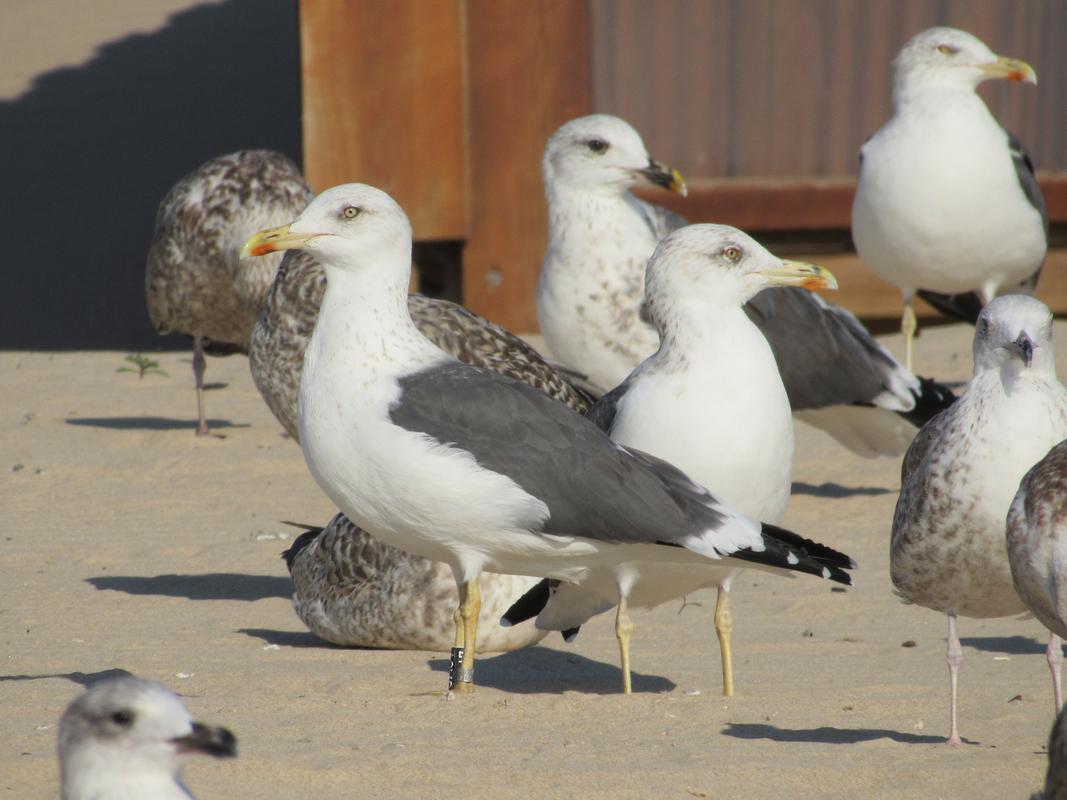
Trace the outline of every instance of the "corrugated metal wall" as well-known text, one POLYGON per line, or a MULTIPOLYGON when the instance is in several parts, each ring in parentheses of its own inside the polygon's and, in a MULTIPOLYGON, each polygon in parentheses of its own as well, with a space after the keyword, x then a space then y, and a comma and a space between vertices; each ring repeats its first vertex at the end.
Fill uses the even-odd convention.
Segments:
POLYGON ((963 28, 982 38, 996 52, 1025 59, 1038 71, 1038 87, 988 83, 981 91, 999 120, 1024 140, 1039 170, 1067 170, 1067 2, 1047 0, 658 0, 591 0, 594 109, 620 115, 637 127, 656 156, 680 167, 689 178, 854 175, 857 147, 885 121, 890 113, 891 61, 904 42, 922 29, 941 24, 963 28))

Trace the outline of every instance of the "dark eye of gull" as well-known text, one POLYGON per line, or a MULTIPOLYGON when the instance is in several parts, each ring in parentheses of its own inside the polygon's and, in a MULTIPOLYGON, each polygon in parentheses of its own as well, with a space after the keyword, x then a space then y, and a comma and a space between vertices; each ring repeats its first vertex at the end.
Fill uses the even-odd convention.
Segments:
POLYGON ((608 150, 610 145, 605 141, 598 138, 593 138, 584 143, 594 153, 599 155, 604 153, 608 150))
POLYGON ((735 245, 727 245, 722 249, 722 254, 725 259, 731 262, 735 262, 739 261, 743 254, 743 252, 741 248, 735 245))
POLYGON ((937 48, 938 52, 947 56, 954 56, 959 53, 959 48, 949 44, 940 44, 937 48))
POLYGON ((353 219, 361 213, 362 209, 358 207, 354 206, 347 206, 343 208, 342 213, 343 217, 347 219, 353 219))
POLYGON ((989 333, 989 319, 981 319, 979 326, 979 333, 984 336, 989 333))
POLYGON ((113 713, 110 717, 111 721, 123 727, 129 727, 133 722, 134 716, 132 712, 127 710, 121 710, 113 713))

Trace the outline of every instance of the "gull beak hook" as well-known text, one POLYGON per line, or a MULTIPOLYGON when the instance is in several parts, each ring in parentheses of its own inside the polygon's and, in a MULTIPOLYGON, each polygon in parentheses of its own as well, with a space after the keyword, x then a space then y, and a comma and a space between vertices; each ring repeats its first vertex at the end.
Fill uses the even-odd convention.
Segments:
POLYGON ((981 71, 991 78, 1000 78, 1019 83, 1037 84, 1037 78, 1035 70, 1027 63, 1018 59, 1009 58, 1004 56, 998 56, 996 61, 980 66, 981 71))
POLYGON ((303 234, 291 232, 289 225, 279 227, 260 231, 249 238, 242 248, 240 256, 244 258, 251 256, 260 256, 279 251, 293 249, 304 249, 312 239, 321 234, 303 234))
POLYGON ((1034 351, 1035 347, 1031 338, 1027 332, 1022 331, 1014 342, 1009 345, 1009 350, 1023 361, 1024 365, 1028 368, 1032 365, 1034 351))
POLYGON ((838 284, 836 278, 830 271, 823 267, 809 263, 787 260, 783 260, 780 266, 758 271, 771 285, 784 286, 796 286, 810 290, 823 289, 838 289, 838 284))
POLYGON ((687 185, 681 173, 677 170, 650 159, 648 167, 636 170, 634 174, 647 183, 665 188, 682 196, 687 196, 687 185))

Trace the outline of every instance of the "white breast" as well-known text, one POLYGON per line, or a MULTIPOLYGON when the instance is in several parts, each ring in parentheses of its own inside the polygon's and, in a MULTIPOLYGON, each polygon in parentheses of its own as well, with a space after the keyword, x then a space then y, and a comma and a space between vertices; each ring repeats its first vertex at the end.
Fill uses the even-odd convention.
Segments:
POLYGON ((915 99, 864 146, 862 170, 853 212, 853 234, 859 254, 880 276, 906 290, 921 288, 942 292, 956 292, 1020 282, 1036 270, 1045 256, 1046 242, 1041 214, 1025 198, 1010 154, 1006 134, 993 119, 981 99, 970 93, 956 92, 915 99))

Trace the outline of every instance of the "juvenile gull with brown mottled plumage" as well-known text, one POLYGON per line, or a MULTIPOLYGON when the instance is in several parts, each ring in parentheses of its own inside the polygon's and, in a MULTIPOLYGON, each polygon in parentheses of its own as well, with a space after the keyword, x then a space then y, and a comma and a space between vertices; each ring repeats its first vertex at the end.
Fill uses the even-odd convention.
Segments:
POLYGON ((964 397, 925 425, 905 455, 902 471, 902 487, 894 515, 891 549, 891 573, 894 586, 904 600, 947 613, 949 622, 948 649, 951 696, 950 746, 960 746, 956 715, 957 678, 962 652, 956 629, 956 615, 984 618, 1015 615, 1028 610, 1014 588, 1005 543, 1005 519, 1021 478, 1052 446, 1067 437, 1067 392, 1055 376, 1051 313, 1045 305, 1027 296, 1009 295, 994 299, 979 315, 974 342, 974 373, 964 397))
POLYGON ((1061 673, 1063 660, 1062 638, 1067 636, 1067 563, 1063 556, 1067 549, 1067 440, 1056 446, 1023 477, 1007 518, 1008 555, 1015 589, 1028 608, 1051 632, 1047 653, 1047 658, 1054 684, 1054 701, 1058 714, 1062 703, 1061 673))
POLYGON ((193 366, 198 401, 198 435, 208 434, 203 398, 204 351, 221 353, 246 352, 253 326, 281 260, 279 256, 258 260, 239 257, 243 242, 257 230, 286 221, 301 211, 314 196, 297 167, 283 154, 267 150, 244 150, 212 159, 181 179, 165 196, 159 206, 153 239, 148 253, 146 276, 146 299, 151 322, 161 334, 177 332, 192 336, 194 345, 193 366))

